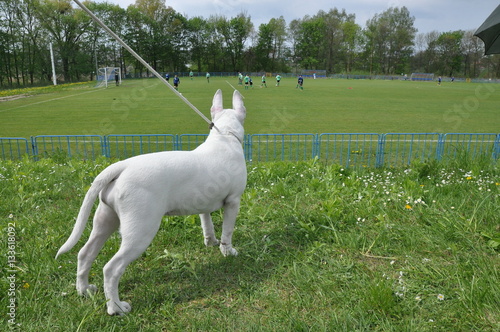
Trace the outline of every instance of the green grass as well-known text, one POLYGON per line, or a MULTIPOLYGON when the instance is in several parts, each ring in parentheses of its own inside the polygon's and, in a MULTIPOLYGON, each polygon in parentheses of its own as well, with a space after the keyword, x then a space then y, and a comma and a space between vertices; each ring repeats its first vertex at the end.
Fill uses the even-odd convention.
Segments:
MULTIPOLYGON (((496 166, 475 161, 458 164, 414 164, 406 168, 376 169, 344 169, 337 165, 326 165, 317 161, 294 163, 254 163, 248 165, 249 182, 244 194, 233 241, 241 255, 224 259, 217 248, 205 248, 198 216, 165 218, 157 237, 142 257, 128 267, 120 283, 121 298, 132 303, 132 312, 124 317, 107 317, 102 291, 91 298, 80 298, 75 290, 76 255, 89 233, 91 222, 77 247, 55 261, 55 253, 69 235, 85 192, 95 176, 112 161, 105 159, 89 162, 60 158, 56 159, 0 161, 0 203, 2 266, 5 276, 14 268, 16 296, 7 296, 10 286, 5 277, 0 282, 2 326, 7 326, 7 304, 12 297, 17 301, 16 322, 22 331, 368 331, 498 331, 500 327, 500 272, 498 207, 500 203, 500 172, 496 166), (7 246, 10 242, 15 242, 16 260, 12 267, 8 267, 7 246), (14 225, 15 241, 9 240, 9 223, 14 225)), ((119 236, 113 236, 105 246, 91 272, 91 280, 102 289, 102 268, 119 247, 119 236)), ((213 213, 216 226, 220 233, 221 213, 213 213)))
MULTIPOLYGON (((454 132, 497 133, 500 122, 498 107, 500 100, 499 88, 496 84, 448 83, 438 86, 434 83, 423 82, 352 80, 306 80, 304 91, 295 89, 295 78, 285 78, 279 88, 274 86, 274 79, 269 79, 268 89, 257 86, 248 91, 238 87, 244 96, 247 110, 246 132, 250 134, 269 133, 347 133, 436 132, 443 133, 454 132)), ((208 132, 206 123, 156 78, 140 80, 125 80, 123 86, 97 90, 92 84, 60 87, 26 92, 30 97, 0 102, 0 137, 27 137, 36 135, 127 134, 196 134, 208 132)), ((208 85, 204 79, 189 80, 183 77, 179 91, 207 116, 215 89, 223 89, 226 108, 231 106, 232 89, 226 81, 236 86, 236 78, 213 78, 208 85)), ((9 93, 22 94, 22 89, 9 93)))

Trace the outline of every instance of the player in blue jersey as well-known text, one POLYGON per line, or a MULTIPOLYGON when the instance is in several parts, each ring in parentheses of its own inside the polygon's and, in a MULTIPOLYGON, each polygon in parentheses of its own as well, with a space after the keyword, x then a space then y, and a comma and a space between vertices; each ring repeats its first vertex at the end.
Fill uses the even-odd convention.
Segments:
POLYGON ((176 75, 175 75, 173 83, 174 83, 174 87, 177 91, 178 89, 178 87, 180 83, 180 78, 176 75))
POLYGON ((299 75, 297 84, 296 88, 299 88, 299 86, 302 91, 303 89, 303 79, 302 75, 299 75))

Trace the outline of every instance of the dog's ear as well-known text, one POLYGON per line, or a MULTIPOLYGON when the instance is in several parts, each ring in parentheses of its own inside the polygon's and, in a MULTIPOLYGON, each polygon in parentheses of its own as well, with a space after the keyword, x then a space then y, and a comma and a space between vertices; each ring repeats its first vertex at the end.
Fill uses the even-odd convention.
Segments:
POLYGON ((223 103, 222 92, 219 88, 219 90, 217 90, 214 96, 212 105, 211 109, 211 113, 212 117, 213 118, 215 114, 222 111, 223 109, 223 103))
POLYGON ((233 105, 233 109, 238 112, 241 117, 242 121, 245 117, 246 113, 246 109, 243 102, 243 98, 239 91, 237 90, 235 90, 233 94, 233 102, 232 100, 233 105))

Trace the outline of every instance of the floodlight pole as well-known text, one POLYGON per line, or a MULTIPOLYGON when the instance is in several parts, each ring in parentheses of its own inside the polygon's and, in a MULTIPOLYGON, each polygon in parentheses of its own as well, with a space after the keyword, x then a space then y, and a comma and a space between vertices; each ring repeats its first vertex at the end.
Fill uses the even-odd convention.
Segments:
POLYGON ((56 86, 57 84, 57 80, 55 68, 54 56, 53 52, 52 43, 50 43, 50 54, 51 58, 52 72, 53 85, 56 86))
POLYGON ((209 119, 202 113, 183 96, 173 87, 154 69, 131 48, 116 34, 109 28, 98 18, 84 5, 78 0, 73 1, 82 9, 100 26, 107 32, 119 43, 128 51, 143 65, 150 71, 172 91, 188 105, 210 125, 210 128, 214 128, 218 130, 210 119, 209 119))

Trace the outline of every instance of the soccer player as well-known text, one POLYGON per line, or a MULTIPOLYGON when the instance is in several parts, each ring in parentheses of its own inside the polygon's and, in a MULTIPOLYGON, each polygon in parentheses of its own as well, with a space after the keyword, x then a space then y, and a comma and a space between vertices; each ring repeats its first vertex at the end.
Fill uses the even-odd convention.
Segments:
POLYGON ((297 84, 296 88, 299 88, 299 86, 302 91, 303 89, 303 79, 302 75, 299 75, 297 84))
POLYGON ((165 78, 168 83, 169 81, 170 75, 168 74, 170 73, 166 73, 165 78))
POLYGON ((261 89, 263 85, 265 87, 267 88, 266 80, 266 76, 264 73, 261 78, 262 83, 261 84, 261 89))
POLYGON ((248 75, 247 74, 244 78, 245 90, 248 90, 249 86, 249 81, 250 79, 248 75))
POLYGON ((191 80, 193 80, 193 77, 194 75, 192 71, 190 71, 189 75, 191 80))
POLYGON ((280 85, 281 77, 278 73, 276 77, 276 83, 277 81, 276 86, 279 87, 280 85))
POLYGON ((208 71, 206 74, 207 83, 209 83, 210 79, 210 74, 208 71))
POLYGON ((180 80, 178 76, 176 75, 175 75, 173 83, 174 83, 174 86, 175 90, 178 90, 178 87, 180 83, 180 80))

